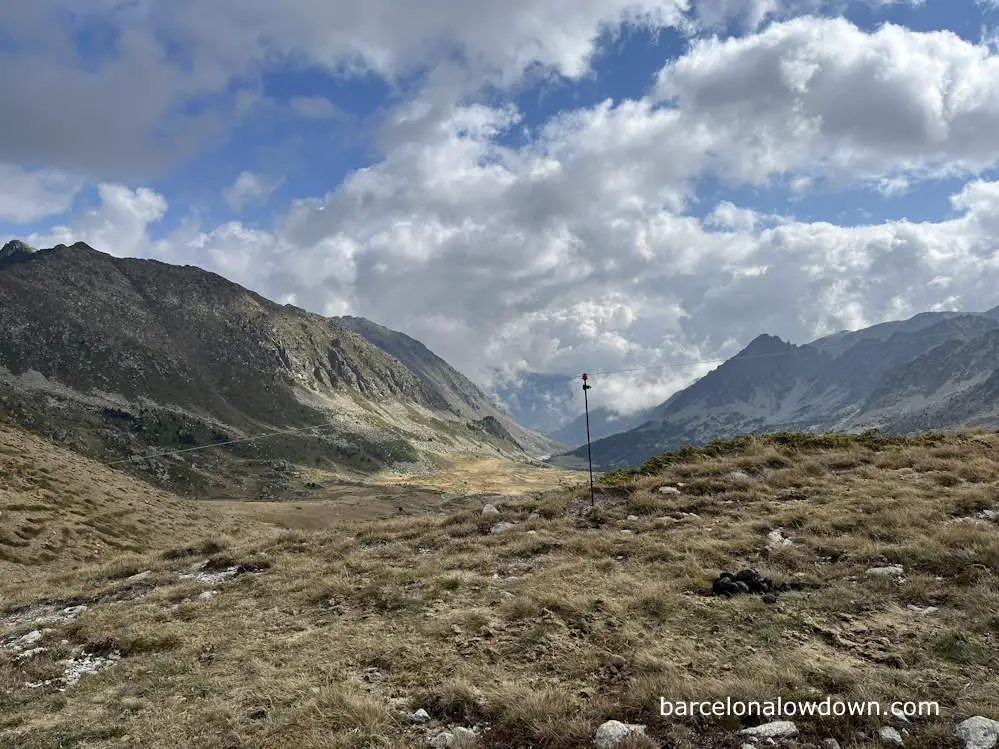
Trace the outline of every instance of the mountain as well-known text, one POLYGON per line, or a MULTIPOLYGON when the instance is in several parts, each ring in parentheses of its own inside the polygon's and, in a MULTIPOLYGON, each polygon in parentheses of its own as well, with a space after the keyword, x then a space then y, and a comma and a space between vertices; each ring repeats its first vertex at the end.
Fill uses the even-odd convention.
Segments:
POLYGON ((523 426, 485 394, 480 388, 420 342, 403 333, 397 332, 361 317, 346 316, 333 319, 344 328, 360 335, 369 342, 405 365, 420 380, 436 407, 447 410, 460 417, 472 420, 494 435, 519 445, 531 455, 549 454, 572 443, 563 443, 523 426))
MULTIPOLYGON (((881 324, 859 331, 845 331, 799 346, 769 335, 759 335, 745 349, 653 410, 654 418, 638 426, 593 443, 594 463, 602 468, 637 465, 655 453, 746 433, 786 431, 861 431, 874 428, 897 433, 971 425, 999 427, 999 307, 983 313, 971 314, 955 312, 923 313, 908 320, 881 324)), ((552 459, 555 464, 577 466, 587 457, 584 446, 552 459)))
POLYGON ((304 464, 327 475, 358 476, 388 466, 429 465, 444 452, 465 451, 524 458, 523 447, 547 442, 501 417, 484 394, 424 348, 420 354, 437 368, 438 382, 426 367, 416 370, 339 322, 287 305, 281 306, 215 274, 194 267, 112 257, 81 243, 37 251, 12 241, 0 251, 0 416, 106 462, 114 462, 165 486, 183 491, 269 495, 304 464), (166 457, 142 457, 180 449, 186 452, 166 457), (266 439, 249 438, 279 431, 266 439))

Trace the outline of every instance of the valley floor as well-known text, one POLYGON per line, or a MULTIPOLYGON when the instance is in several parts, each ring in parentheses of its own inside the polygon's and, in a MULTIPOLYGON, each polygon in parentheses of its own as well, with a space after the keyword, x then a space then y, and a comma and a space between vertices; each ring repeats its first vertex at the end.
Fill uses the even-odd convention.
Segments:
POLYGON ((844 747, 885 745, 878 731, 895 726, 907 747, 951 747, 955 724, 971 716, 999 717, 999 434, 899 439, 756 438, 674 456, 601 488, 595 509, 582 485, 498 500, 498 513, 483 512, 481 499, 440 506, 440 485, 425 484, 399 514, 396 493, 387 494, 381 519, 334 509, 335 500, 282 503, 184 502, 35 439, 16 450, 19 433, 1 440, 0 546, 0 747, 417 747, 459 724, 476 732, 468 747, 592 747, 596 728, 610 718, 647 727, 631 746, 740 747, 739 730, 760 718, 662 718, 659 700, 767 699, 922 700, 940 702, 940 717, 904 721, 866 716, 795 719, 798 735, 776 741, 792 748, 836 737, 844 747), (729 598, 706 595, 719 571, 747 567, 794 587, 769 605, 752 593, 729 598), (408 717, 423 708, 429 720, 408 717))

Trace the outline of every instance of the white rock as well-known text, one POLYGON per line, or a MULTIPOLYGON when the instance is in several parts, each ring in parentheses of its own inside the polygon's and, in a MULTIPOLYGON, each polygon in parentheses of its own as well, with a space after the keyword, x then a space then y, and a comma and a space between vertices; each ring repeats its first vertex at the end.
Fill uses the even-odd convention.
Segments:
POLYGON ((913 614, 920 616, 926 616, 935 613, 938 609, 938 607, 930 606, 923 607, 911 604, 906 607, 913 614))
POLYGON ((474 731, 464 727, 458 726, 446 731, 442 731, 430 740, 430 746, 434 749, 452 749, 457 746, 460 740, 470 741, 474 741, 477 737, 474 731))
POLYGON ((678 495, 681 493, 679 489, 673 486, 663 486, 658 489, 658 493, 665 495, 678 495))
POLYGON ((999 520, 999 509, 985 509, 980 512, 977 517, 984 520, 999 520))
POLYGON ((822 740, 821 745, 821 749, 841 749, 840 745, 837 739, 833 738, 827 738, 822 740))
POLYGON ((609 720, 602 724, 596 731, 595 742, 598 749, 616 749, 624 740, 630 736, 645 734, 645 725, 625 724, 616 720, 609 720))
POLYGON ((125 579, 125 583, 134 583, 141 582, 146 580, 152 576, 152 571, 147 570, 131 576, 125 579))
POLYGON ((739 734, 759 737, 770 738, 795 735, 799 732, 796 726, 792 721, 774 721, 753 727, 742 729, 739 734))
POLYGON ((999 742, 999 721, 989 719, 982 716, 974 716, 958 724, 955 730, 955 735, 964 742, 965 749, 993 749, 999 742))
POLYGON ((456 739, 454 733, 447 731, 443 731, 428 741, 432 749, 453 749, 456 743, 456 739))
POLYGON ((425 709, 421 708, 407 715, 407 720, 412 723, 419 724, 425 723, 431 720, 431 717, 425 709))
POLYGON ((515 527, 515 524, 507 522, 501 522, 492 526, 490 530, 490 534, 499 534, 507 531, 515 527))
POLYGON ((767 534, 766 548, 769 550, 774 551, 783 547, 790 546, 792 545, 792 540, 784 536, 782 527, 771 531, 767 534))
POLYGON ((740 749, 756 749, 756 745, 749 743, 745 743, 741 744, 740 749))
POLYGON ((492 504, 486 504, 482 509, 481 516, 488 517, 492 517, 499 516, 499 510, 492 504))
POLYGON ((904 746, 904 741, 899 731, 893 727, 889 726, 886 726, 880 729, 879 734, 882 740, 897 746, 904 746))
POLYGON ((904 569, 902 565, 892 565, 888 566, 870 568, 866 570, 866 575, 881 576, 900 576, 904 574, 904 569))
POLYGON ((640 520, 639 516, 635 515, 629 515, 626 519, 630 522, 636 522, 640 520))
POLYGON ((753 480, 751 476, 745 472, 740 470, 736 470, 727 474, 727 478, 731 481, 735 483, 743 484, 751 482, 753 480))
POLYGON ((200 593, 198 597, 199 600, 206 601, 211 599, 219 593, 215 590, 205 590, 200 593))

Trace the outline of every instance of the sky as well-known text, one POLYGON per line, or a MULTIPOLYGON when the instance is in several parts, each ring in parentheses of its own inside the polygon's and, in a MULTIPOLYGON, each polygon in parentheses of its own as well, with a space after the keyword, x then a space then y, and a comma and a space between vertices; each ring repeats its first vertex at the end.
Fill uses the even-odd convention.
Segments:
POLYGON ((600 400, 621 412, 654 405, 765 331, 796 343, 929 310, 982 310, 999 305, 999 8, 997 0, 628 0, 283 0, 36 0, 0 4, 0 239, 19 237, 39 247, 82 241, 117 256, 144 257, 207 268, 275 300, 329 315, 356 314, 409 333, 486 387, 527 372, 599 372, 600 400))

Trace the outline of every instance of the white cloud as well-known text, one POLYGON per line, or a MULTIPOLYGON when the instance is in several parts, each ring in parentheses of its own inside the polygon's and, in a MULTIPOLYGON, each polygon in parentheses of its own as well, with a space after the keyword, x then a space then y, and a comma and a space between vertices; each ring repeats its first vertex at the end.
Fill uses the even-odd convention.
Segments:
MULTIPOLYGON (((521 370, 626 372, 606 376, 606 391, 621 410, 650 405, 697 371, 668 364, 729 355, 762 331, 798 340, 946 304, 976 310, 996 305, 999 259, 993 238, 999 225, 999 185, 974 177, 953 201, 957 216, 936 223, 890 222, 853 227, 765 216, 723 200, 704 221, 686 214, 705 175, 730 183, 781 181, 802 188, 850 183, 893 189, 935 173, 978 173, 994 164, 999 153, 999 96, 996 57, 950 34, 919 34, 888 25, 868 35, 846 22, 812 17, 772 25, 742 39, 700 41, 659 75, 657 97, 602 103, 559 114, 516 147, 501 137, 520 125, 520 113, 510 106, 456 105, 450 94, 466 85, 467 70, 437 67, 428 86, 389 113, 379 139, 384 160, 353 173, 324 196, 295 201, 272 230, 253 229, 235 221, 210 229, 187 225, 163 242, 150 243, 146 227, 167 209, 160 195, 104 185, 101 205, 59 232, 86 234, 98 248, 204 265, 267 295, 331 315, 350 311, 407 331, 477 379, 521 370)), ((484 79, 513 80, 531 59, 576 76, 585 68, 598 19, 639 16, 660 5, 593 1, 581 4, 578 17, 558 25, 554 6, 543 2, 531 16, 524 3, 480 6, 455 5, 447 20, 415 19, 413 37, 396 41, 392 29, 361 27, 355 40, 305 35, 310 54, 332 65, 352 43, 364 64, 389 73, 433 54, 419 46, 443 29, 454 34, 474 13, 479 23, 467 42, 484 79)), ((237 39, 267 8, 250 1, 225 31, 212 4, 201 33, 219 34, 218 60, 240 59, 237 39)), ((261 48, 283 48, 303 31, 302 0, 268 26, 261 48)), ((357 22, 367 11, 358 6, 344 18, 357 22)))
POLYGON ((281 184, 281 180, 269 181, 261 175, 247 171, 243 171, 230 186, 223 191, 223 198, 232 211, 239 212, 248 204, 265 204, 271 195, 281 184))
POLYGON ((843 179, 873 178, 915 172, 978 172, 996 163, 999 151, 999 58, 982 45, 971 44, 950 32, 921 33, 888 24, 867 34, 845 20, 808 17, 771 25, 761 33, 725 41, 702 40, 695 43, 690 53, 668 64, 659 74, 658 95, 680 107, 689 128, 704 129, 724 146, 713 165, 726 176, 753 181, 767 175, 794 170, 821 171, 843 179))
POLYGON ((160 220, 166 213, 168 205, 163 196, 147 188, 141 187, 133 190, 118 184, 101 183, 98 187, 99 205, 75 216, 68 226, 59 226, 30 236, 29 241, 35 246, 46 247, 83 241, 94 247, 118 256, 141 256, 148 253, 151 244, 147 231, 148 225, 160 220))
POLYGON ((29 171, 14 165, 0 163, 0 219, 14 223, 29 223, 70 210, 76 196, 83 184, 79 179, 55 170, 43 170, 29 171))

